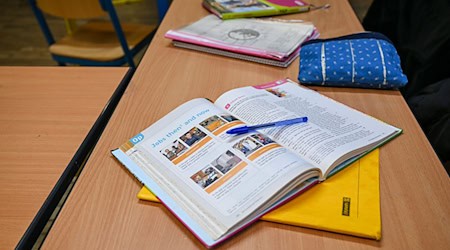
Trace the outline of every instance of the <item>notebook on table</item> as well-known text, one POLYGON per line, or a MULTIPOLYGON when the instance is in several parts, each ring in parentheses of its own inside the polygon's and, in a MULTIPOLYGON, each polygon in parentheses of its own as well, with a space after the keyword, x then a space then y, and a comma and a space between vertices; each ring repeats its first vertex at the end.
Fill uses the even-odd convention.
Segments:
POLYGON ((300 21, 266 20, 252 19, 236 19, 224 21, 213 15, 209 15, 191 24, 176 30, 169 30, 165 35, 166 38, 172 39, 174 46, 208 53, 240 59, 280 67, 287 67, 298 57, 300 45, 304 42, 318 37, 318 33, 313 24, 300 21))

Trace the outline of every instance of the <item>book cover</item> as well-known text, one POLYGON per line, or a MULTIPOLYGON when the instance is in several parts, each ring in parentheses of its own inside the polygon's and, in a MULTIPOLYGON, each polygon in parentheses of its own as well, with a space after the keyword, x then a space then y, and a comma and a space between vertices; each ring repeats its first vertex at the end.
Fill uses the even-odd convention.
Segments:
POLYGON ((295 0, 203 0, 203 6, 209 11, 223 19, 228 19, 252 17, 257 17, 278 15, 294 13, 305 12, 309 10, 310 6, 303 1, 295 0))
MULTIPOLYGON (((376 149, 340 172, 319 185, 316 185, 303 194, 290 201, 286 204, 263 216, 261 220, 334 232, 379 240, 381 239, 381 220, 379 186, 379 149, 376 149)), ((140 199, 155 202, 159 202, 158 198, 147 188, 144 186, 136 196, 140 199)))

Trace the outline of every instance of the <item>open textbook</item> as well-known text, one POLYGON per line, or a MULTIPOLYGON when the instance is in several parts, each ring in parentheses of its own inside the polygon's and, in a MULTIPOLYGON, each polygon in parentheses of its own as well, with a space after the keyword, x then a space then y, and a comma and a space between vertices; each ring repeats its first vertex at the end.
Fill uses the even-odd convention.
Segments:
MULTIPOLYGON (((381 240, 381 220, 379 186, 379 149, 376 149, 356 161, 332 177, 327 179, 327 181, 313 187, 303 194, 298 196, 280 207, 262 216, 261 220, 317 229, 367 238, 381 240)), ((158 198, 144 185, 137 195, 138 199, 155 202, 160 202, 158 198)))
POLYGON ((223 94, 213 103, 205 99, 195 99, 183 104, 112 152, 115 157, 156 195, 166 207, 176 215, 202 243, 209 247, 216 245, 272 210, 366 154, 401 133, 401 129, 389 125, 369 116, 286 79, 257 86, 234 89, 223 94), (309 122, 281 127, 266 128, 247 134, 235 136, 227 134, 226 130, 247 124, 251 125, 287 119, 306 115, 309 122))
POLYGON ((212 13, 223 19, 242 18, 254 17, 269 16, 302 12, 308 11, 310 7, 308 3, 300 0, 203 0, 203 6, 212 13))
POLYGON ((173 40, 173 45, 178 47, 235 58, 250 61, 282 67, 287 67, 294 60, 298 57, 300 46, 303 42, 318 37, 318 33, 312 24, 299 21, 265 20, 251 19, 237 19, 224 21, 213 15, 209 15, 196 22, 176 30, 169 30, 164 36, 173 40))

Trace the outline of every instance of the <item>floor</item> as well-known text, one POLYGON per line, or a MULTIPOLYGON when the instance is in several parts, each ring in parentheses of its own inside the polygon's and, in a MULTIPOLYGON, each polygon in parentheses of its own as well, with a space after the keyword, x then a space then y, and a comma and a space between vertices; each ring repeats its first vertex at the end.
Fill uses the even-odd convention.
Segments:
MULTIPOLYGON (((0 1, 0 66, 54 66, 58 65, 51 59, 47 49, 47 44, 28 3, 29 0, 16 0, 12 1, 0 1)), ((139 2, 130 4, 120 5, 116 8, 121 21, 137 22, 147 24, 158 23, 158 18, 155 0, 142 0, 139 2)), ((373 0, 349 0, 358 17, 361 21, 373 0)), ((56 18, 49 18, 48 21, 50 27, 54 33, 55 39, 62 36, 66 33, 64 21, 56 18)), ((135 60, 139 61, 139 54, 135 60)))

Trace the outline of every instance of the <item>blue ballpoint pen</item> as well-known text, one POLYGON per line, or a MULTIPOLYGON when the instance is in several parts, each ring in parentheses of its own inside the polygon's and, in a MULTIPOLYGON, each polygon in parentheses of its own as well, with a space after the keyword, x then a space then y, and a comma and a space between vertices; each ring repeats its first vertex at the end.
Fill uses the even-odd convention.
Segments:
POLYGON ((299 123, 307 122, 308 118, 306 117, 299 117, 301 118, 297 118, 286 120, 278 121, 264 124, 249 126, 244 126, 228 130, 226 133, 229 134, 235 134, 239 135, 240 134, 244 134, 254 130, 264 128, 276 126, 284 126, 299 123))

